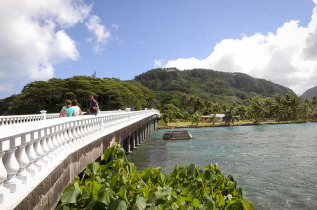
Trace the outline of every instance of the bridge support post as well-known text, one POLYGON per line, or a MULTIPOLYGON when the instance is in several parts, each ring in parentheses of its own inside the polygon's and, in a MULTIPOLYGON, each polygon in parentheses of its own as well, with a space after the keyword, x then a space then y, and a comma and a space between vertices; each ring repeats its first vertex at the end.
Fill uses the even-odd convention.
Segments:
POLYGON ((147 139, 148 135, 148 122, 145 126, 145 139, 147 139))
POLYGON ((139 132, 140 129, 138 129, 137 131, 136 129, 135 136, 136 134, 135 138, 135 142, 136 146, 139 146, 140 144, 140 140, 139 142, 140 137, 139 132))
POLYGON ((130 147, 131 149, 135 149, 136 148, 135 141, 135 133, 134 131, 131 135, 130 140, 130 147))
POLYGON ((130 136, 129 136, 123 140, 123 147, 127 154, 128 154, 132 153, 130 149, 130 136))
POLYGON ((141 142, 145 141, 144 140, 144 132, 145 130, 143 125, 141 128, 141 142))

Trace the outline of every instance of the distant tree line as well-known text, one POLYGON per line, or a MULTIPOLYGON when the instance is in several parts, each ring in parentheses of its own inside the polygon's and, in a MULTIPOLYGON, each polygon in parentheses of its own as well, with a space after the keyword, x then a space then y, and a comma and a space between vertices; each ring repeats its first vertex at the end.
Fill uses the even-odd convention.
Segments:
POLYGON ((46 110, 51 113, 55 112, 59 112, 66 99, 77 99, 83 111, 89 108, 88 94, 93 94, 97 100, 102 111, 103 110, 108 110, 123 109, 127 107, 132 107, 137 110, 143 109, 147 107, 153 107, 154 103, 154 97, 153 92, 136 81, 123 81, 113 78, 97 78, 86 76, 74 76, 73 78, 61 79, 54 78, 47 81, 38 81, 32 82, 26 85, 25 86, 20 94, 13 95, 7 98, 0 100, 0 115, 19 114, 26 114, 39 113, 40 110, 46 110))
POLYGON ((173 122, 178 120, 191 121, 197 123, 201 115, 210 115, 210 121, 214 122, 216 113, 221 113, 225 114, 224 121, 229 124, 240 119, 245 120, 251 120, 255 123, 258 123, 263 120, 276 120, 277 122, 284 121, 295 121, 299 120, 306 121, 308 120, 317 121, 317 97, 315 96, 311 99, 300 100, 300 98, 290 93, 283 96, 279 94, 277 94, 271 97, 262 98, 258 96, 253 97, 251 100, 236 101, 236 103, 220 103, 207 100, 193 95, 189 95, 175 91, 165 95, 161 103, 161 117, 166 122, 173 122))

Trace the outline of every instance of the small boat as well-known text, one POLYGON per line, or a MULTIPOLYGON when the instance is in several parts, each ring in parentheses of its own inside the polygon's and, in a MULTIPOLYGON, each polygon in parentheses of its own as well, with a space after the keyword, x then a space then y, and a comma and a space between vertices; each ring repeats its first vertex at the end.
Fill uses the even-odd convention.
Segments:
POLYGON ((163 136, 163 140, 184 140, 191 139, 193 138, 191 134, 188 131, 184 130, 182 131, 166 131, 163 136))

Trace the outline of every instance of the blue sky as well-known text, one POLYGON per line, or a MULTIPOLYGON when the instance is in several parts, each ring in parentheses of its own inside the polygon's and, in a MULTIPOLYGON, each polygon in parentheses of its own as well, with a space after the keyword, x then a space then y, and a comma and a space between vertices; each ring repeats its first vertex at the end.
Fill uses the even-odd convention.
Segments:
MULTIPOLYGON (((124 80, 133 79, 134 76, 156 67, 174 66, 184 70, 197 67, 208 68, 226 72, 239 71, 253 75, 251 76, 270 79, 271 72, 266 69, 281 65, 280 69, 289 68, 288 64, 293 68, 294 61, 290 61, 289 57, 294 57, 293 54, 286 58, 288 65, 265 61, 261 67, 255 66, 246 66, 243 62, 239 63, 238 55, 230 54, 236 49, 230 49, 221 43, 217 52, 214 47, 225 40, 238 41, 238 45, 243 49, 249 48, 250 41, 256 33, 262 35, 255 38, 260 42, 271 43, 264 51, 268 51, 272 45, 269 33, 275 34, 274 45, 281 49, 276 43, 279 37, 276 29, 293 20, 300 20, 297 24, 293 24, 294 31, 309 28, 308 24, 316 25, 312 18, 315 3, 311 0, 261 0, 208 0, 155 0, 98 0, 94 1, 50 0, 47 4, 40 1, 35 1, 30 4, 26 0, 22 4, 18 1, 0 3, 0 30, 8 28, 6 36, 0 38, 0 90, 0 99, 15 93, 19 93, 24 85, 31 81, 40 80, 46 80, 52 77, 65 78, 75 75, 91 75, 95 70, 98 77, 115 77, 124 80), (16 23, 20 23, 21 19, 20 13, 29 19, 19 27, 16 23), (229 55, 233 58, 225 64, 220 62, 229 55), (30 33, 17 33, 15 29, 30 33)), ((272 77, 273 81, 290 87, 299 93, 310 87, 314 86, 315 71, 309 67, 299 74, 299 69, 289 72, 290 78, 280 76, 272 77), (295 79, 303 77, 303 82, 294 84, 295 79), (311 73, 307 80, 307 72, 311 73)), ((306 33, 305 37, 292 38, 296 42, 303 42, 313 33, 315 28, 298 33, 306 33)), ((257 51, 257 46, 252 45, 251 49, 257 51)), ((289 74, 281 69, 281 75, 289 74)), ((307 67, 316 65, 308 63, 307 67)), ((248 56, 250 52, 246 52, 244 56, 248 56)), ((291 36, 293 30, 288 30, 291 36)), ((262 50, 258 55, 263 56, 262 50)), ((311 51, 317 51, 314 47, 311 51)), ((270 61, 275 58, 269 57, 270 61)))

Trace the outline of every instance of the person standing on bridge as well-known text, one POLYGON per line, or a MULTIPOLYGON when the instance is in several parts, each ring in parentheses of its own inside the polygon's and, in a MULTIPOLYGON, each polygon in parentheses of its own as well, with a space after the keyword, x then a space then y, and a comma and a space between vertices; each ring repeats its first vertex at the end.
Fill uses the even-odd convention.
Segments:
POLYGON ((91 115, 97 115, 99 108, 98 102, 95 100, 93 95, 91 93, 89 96, 90 104, 90 108, 87 112, 86 114, 91 115))
POLYGON ((76 116, 76 113, 74 108, 72 106, 71 108, 72 102, 71 100, 67 100, 65 101, 65 105, 62 109, 60 113, 60 117, 67 117, 76 116))
POLYGON ((82 115, 83 114, 79 106, 78 105, 78 101, 75 99, 73 99, 72 102, 72 106, 74 109, 76 113, 76 115, 82 115))

